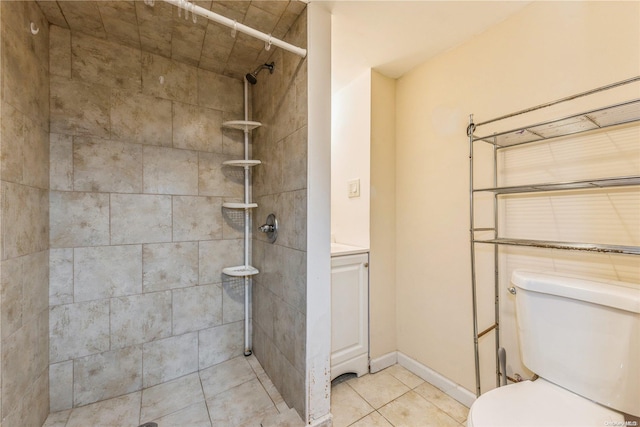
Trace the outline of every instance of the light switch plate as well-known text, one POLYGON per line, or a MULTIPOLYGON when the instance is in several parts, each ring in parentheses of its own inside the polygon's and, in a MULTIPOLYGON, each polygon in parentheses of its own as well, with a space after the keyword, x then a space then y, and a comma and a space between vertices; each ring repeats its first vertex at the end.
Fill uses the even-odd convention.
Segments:
POLYGON ((348 180, 348 197, 351 198, 355 198, 360 197, 360 180, 358 179, 348 180))

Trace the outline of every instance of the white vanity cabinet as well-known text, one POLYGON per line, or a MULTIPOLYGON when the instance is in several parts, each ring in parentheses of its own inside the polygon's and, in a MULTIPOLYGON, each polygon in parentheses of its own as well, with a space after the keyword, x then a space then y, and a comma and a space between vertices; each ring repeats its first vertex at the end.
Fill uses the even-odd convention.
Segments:
POLYGON ((355 373, 359 376, 367 373, 369 369, 369 318, 368 300, 369 286, 368 267, 369 257, 368 252, 352 254, 351 252, 341 252, 350 254, 345 255, 338 253, 332 253, 332 270, 331 278, 332 294, 331 298, 332 306, 332 339, 331 362, 331 380, 345 373, 355 373))

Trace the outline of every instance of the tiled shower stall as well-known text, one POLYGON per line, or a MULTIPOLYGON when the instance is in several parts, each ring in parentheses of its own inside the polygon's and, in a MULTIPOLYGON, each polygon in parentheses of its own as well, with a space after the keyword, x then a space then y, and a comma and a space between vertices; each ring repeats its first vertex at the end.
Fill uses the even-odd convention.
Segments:
MULTIPOLYGON (((242 201, 243 175, 221 163, 244 156, 242 132, 222 129, 222 121, 243 119, 243 74, 254 70, 255 62, 276 61, 276 72, 262 74, 252 93, 253 119, 264 124, 253 136, 253 157, 264 162, 254 170, 253 197, 260 207, 254 214, 254 224, 275 211, 282 225, 278 241, 272 245, 259 235, 253 238, 253 264, 262 272, 253 280, 253 325, 254 353, 290 407, 305 414, 305 384, 307 61, 277 49, 266 52, 249 39, 231 39, 229 32, 204 22, 177 25, 177 10, 157 0, 153 9, 141 2, 0 2, 2 40, 1 169, 2 223, 1 306, 1 424, 5 427, 41 426, 49 412, 81 406, 160 384, 240 356, 243 352, 243 282, 223 275, 222 267, 243 264, 243 225, 236 214, 221 207, 224 201, 242 201), (163 40, 145 39, 144 24, 153 18, 168 26, 163 40), (213 52, 195 59, 178 42, 197 42, 199 33, 201 46, 214 45, 213 52), (83 10, 98 8, 104 21, 95 23, 83 10), (241 56, 243 67, 225 64, 223 58, 241 56), (129 27, 138 28, 138 42, 126 35, 129 27), (75 19, 102 31, 73 27, 75 19), (28 29, 32 21, 40 30, 35 36, 28 29), (126 7, 134 9, 133 16, 123 12, 126 7), (57 6, 60 17, 50 11, 57 6)), ((306 15, 301 2, 262 2, 286 5, 271 21, 289 19, 285 41, 306 45, 306 15)), ((236 2, 245 8, 245 16, 277 12, 259 9, 251 2, 236 2)), ((198 2, 222 8, 234 2, 198 2)))

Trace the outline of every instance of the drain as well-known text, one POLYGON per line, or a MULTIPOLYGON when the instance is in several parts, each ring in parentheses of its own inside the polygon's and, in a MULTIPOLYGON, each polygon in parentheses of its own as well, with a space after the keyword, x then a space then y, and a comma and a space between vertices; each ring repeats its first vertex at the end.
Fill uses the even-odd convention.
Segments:
POLYGON ((137 427, 158 427, 158 424, 154 422, 147 422, 137 427))

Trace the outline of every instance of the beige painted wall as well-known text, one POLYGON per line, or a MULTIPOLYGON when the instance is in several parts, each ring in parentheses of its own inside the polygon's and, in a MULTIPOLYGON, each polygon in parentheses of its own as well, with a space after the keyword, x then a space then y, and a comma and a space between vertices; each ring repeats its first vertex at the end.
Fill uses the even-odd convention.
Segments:
POLYGON ((397 350, 396 329, 396 287, 395 283, 396 247, 395 179, 396 169, 395 146, 395 106, 396 80, 384 76, 375 71, 371 71, 371 127, 370 150, 371 178, 370 199, 370 357, 374 359, 397 350))
POLYGON ((331 233, 336 242, 368 248, 370 244, 370 156, 371 134, 371 69, 364 69, 355 79, 332 95, 332 112, 331 171, 331 233), (357 179, 360 183, 360 197, 349 198, 348 183, 357 179))
MULTIPOLYGON (((640 2, 534 2, 523 11, 459 47, 449 51, 411 71, 397 81, 397 194, 397 270, 396 274, 398 350, 426 365, 470 390, 475 390, 474 378, 468 232, 468 145, 465 131, 469 113, 476 113, 477 122, 483 120, 640 74, 640 2)), ((597 269, 599 275, 618 274, 628 278, 634 275, 633 260, 605 256, 596 262, 610 267, 597 269)), ((558 269, 571 265, 573 270, 590 270, 582 264, 585 259, 553 254, 543 256, 543 264, 558 269)), ((633 156, 633 143, 611 155, 623 158, 633 156)), ((504 323, 513 322, 513 312, 506 297, 504 323)), ((637 224, 626 223, 630 231, 630 240, 637 238, 637 224)), ((510 252, 511 266, 527 264, 512 260, 521 254, 510 252)), ((508 352, 516 346, 512 338, 507 337, 508 352)), ((638 202, 634 198, 627 206, 631 212, 638 202)), ((622 221, 637 221, 637 213, 622 221)), ((637 147, 638 134, 630 131, 637 147)), ((527 253, 524 258, 540 255, 527 253)))

